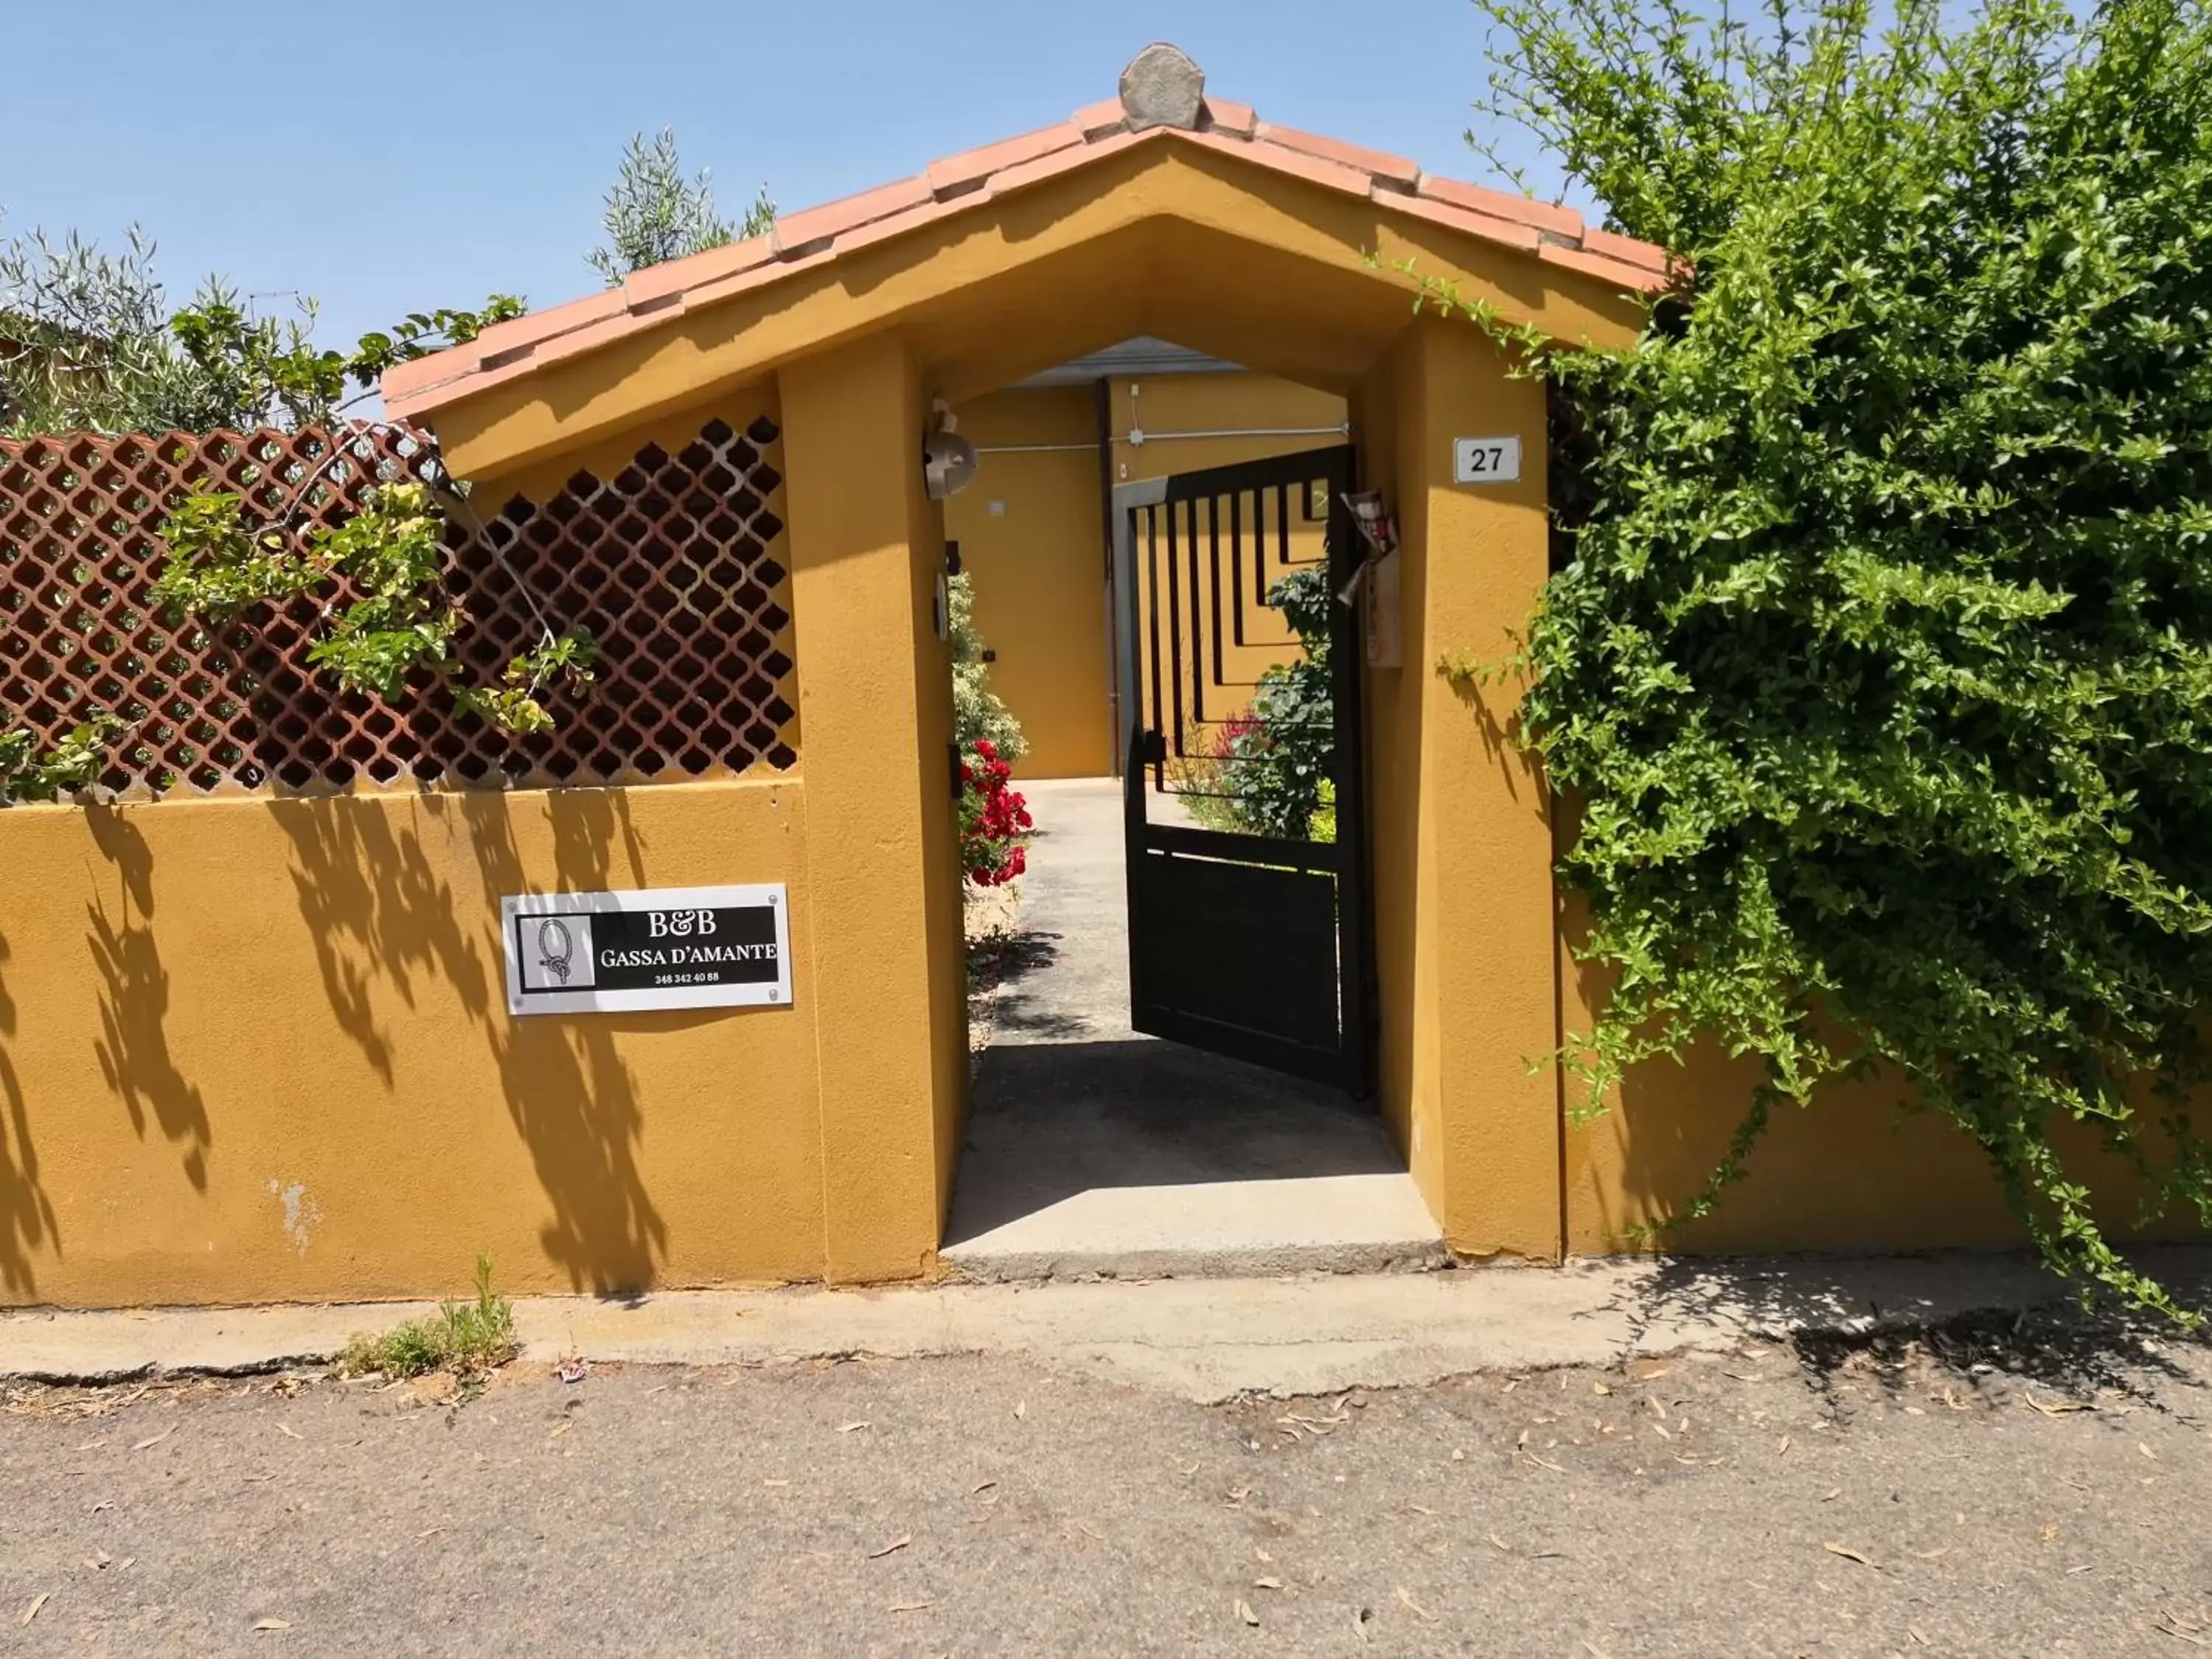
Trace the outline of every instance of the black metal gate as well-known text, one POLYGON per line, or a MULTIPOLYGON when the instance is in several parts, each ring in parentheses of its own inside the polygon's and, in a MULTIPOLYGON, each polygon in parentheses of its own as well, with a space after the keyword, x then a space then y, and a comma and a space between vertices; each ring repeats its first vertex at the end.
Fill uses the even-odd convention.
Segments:
POLYGON ((1122 486, 1115 489, 1116 617, 1125 791, 1133 1025, 1139 1031, 1342 1086, 1359 1096, 1371 1092, 1371 951, 1365 860, 1359 636, 1353 611, 1336 599, 1358 566, 1358 538, 1343 497, 1354 486, 1354 450, 1342 446, 1122 486))

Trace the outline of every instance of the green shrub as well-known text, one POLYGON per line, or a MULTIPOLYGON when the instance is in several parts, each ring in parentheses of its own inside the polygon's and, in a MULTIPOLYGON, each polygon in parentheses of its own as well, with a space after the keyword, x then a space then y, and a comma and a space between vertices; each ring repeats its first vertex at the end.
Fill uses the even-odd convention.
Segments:
POLYGON ((1297 840, 1334 838, 1334 811, 1322 818, 1324 793, 1329 790, 1334 752, 1334 711, 1330 666, 1329 611, 1334 602, 1325 568, 1316 566, 1287 574, 1269 589, 1268 603, 1281 611, 1304 647, 1301 659, 1263 670, 1248 716, 1231 723, 1208 787, 1219 791, 1233 824, 1249 833, 1297 840))
POLYGON ((948 634, 952 662, 955 740, 964 756, 975 750, 980 744, 990 744, 996 759, 1010 762, 1019 760, 1026 752, 1026 743, 1018 721, 989 686, 989 666, 985 659, 986 644, 975 627, 972 579, 964 573, 951 578, 948 586, 948 634))
POLYGON ((1559 389, 1560 557, 1526 642, 1526 726, 1556 787, 1586 803, 1561 873, 1589 896, 1595 926, 1586 952, 1615 969, 1614 988, 1586 1045, 1570 1051, 1595 1096, 1640 1060, 1681 1054, 1701 1033, 1763 1064, 1764 1082, 1697 1214, 1732 1180, 1778 1104, 1807 1104, 1828 1079, 1870 1072, 1974 1138, 2048 1262, 2148 1305, 2181 1310, 2112 1250, 2094 1215, 2090 1176, 2059 1152, 2053 1129, 2076 1120, 2148 1186, 2152 1206, 2212 1224, 2212 1165, 2179 1103, 2209 1075, 2201 1031, 2212 990, 2212 27, 2201 0, 2124 0, 2094 9, 2000 0, 1968 15, 1911 0, 1881 16, 1853 0, 1779 4, 1763 33, 1631 0, 1481 0, 1502 33, 1494 86, 1629 233, 1667 243, 1690 264, 1632 350, 1601 353, 1500 329, 1559 389))

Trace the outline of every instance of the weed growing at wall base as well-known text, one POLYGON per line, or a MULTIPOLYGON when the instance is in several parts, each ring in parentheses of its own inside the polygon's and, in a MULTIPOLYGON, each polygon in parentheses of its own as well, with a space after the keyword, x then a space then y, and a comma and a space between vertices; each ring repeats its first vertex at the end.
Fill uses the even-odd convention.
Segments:
POLYGON ((380 1336, 355 1336, 340 1356, 336 1369, 348 1376, 379 1374, 396 1377, 410 1377, 446 1370, 465 1382, 480 1381, 487 1373, 513 1358, 517 1350, 511 1304, 491 1289, 492 1264, 488 1255, 478 1256, 474 1302, 446 1302, 436 1318, 406 1322, 380 1336))

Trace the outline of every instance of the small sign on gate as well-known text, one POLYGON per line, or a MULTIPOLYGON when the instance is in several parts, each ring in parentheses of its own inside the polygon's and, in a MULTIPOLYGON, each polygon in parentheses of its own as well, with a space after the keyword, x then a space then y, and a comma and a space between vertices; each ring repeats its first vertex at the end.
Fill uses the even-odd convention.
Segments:
POLYGON ((516 1015, 788 1005, 792 1002, 787 892, 781 884, 511 896, 501 899, 508 1009, 516 1015))

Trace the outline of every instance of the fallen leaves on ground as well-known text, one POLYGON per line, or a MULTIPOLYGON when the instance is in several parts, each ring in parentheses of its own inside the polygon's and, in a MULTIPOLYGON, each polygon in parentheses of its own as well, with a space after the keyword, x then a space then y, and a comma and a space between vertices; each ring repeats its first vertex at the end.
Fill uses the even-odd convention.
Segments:
POLYGON ((1871 1568, 1875 1568, 1877 1565, 1863 1553, 1849 1546, 1832 1541, 1824 1542, 1823 1548, 1828 1553, 1871 1568))
POLYGON ((908 1547, 914 1540, 911 1534, 906 1534, 878 1549, 869 1553, 867 1559, 881 1559, 908 1547))
POLYGON ((30 1625, 51 1596, 51 1592, 41 1592, 31 1600, 19 1618, 19 1625, 24 1626, 30 1625))
POLYGON ((1261 1622, 1258 1613, 1246 1601, 1240 1598, 1235 1601, 1235 1610, 1238 1618, 1249 1626, 1258 1626, 1261 1622))

